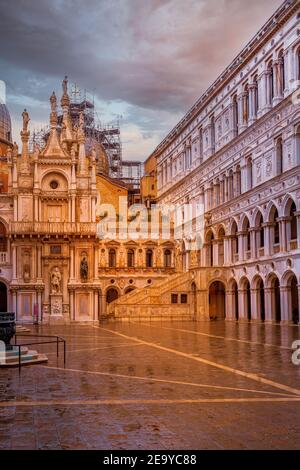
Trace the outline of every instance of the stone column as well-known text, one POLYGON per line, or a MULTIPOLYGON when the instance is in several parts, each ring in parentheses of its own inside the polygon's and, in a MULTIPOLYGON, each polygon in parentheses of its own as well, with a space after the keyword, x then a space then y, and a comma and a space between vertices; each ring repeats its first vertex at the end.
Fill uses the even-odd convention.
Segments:
POLYGON ((270 84, 272 74, 271 70, 266 70, 265 74, 266 80, 266 102, 264 111, 266 112, 270 110, 272 108, 271 93, 271 82, 270 84))
POLYGON ((277 60, 274 64, 274 94, 273 105, 276 106, 282 99, 282 94, 281 85, 282 87, 281 78, 281 68, 282 64, 281 60, 277 60))
POLYGON ((258 321, 260 317, 259 306, 259 301, 258 297, 259 293, 259 289, 251 289, 251 319, 255 321, 258 321))
POLYGON ((254 123, 256 119, 255 104, 255 98, 256 84, 250 84, 249 87, 249 126, 253 124, 254 123))
POLYGON ((274 288, 266 288, 266 286, 264 290, 265 292, 265 321, 268 322, 272 322, 273 320, 273 316, 275 316, 275 312, 274 307, 272 300, 272 299, 274 295, 274 288))
POLYGON ((235 318, 235 292, 230 290, 227 290, 226 293, 226 320, 234 320, 235 318))
POLYGON ((290 303, 289 299, 291 294, 290 292, 290 288, 285 286, 280 286, 281 307, 281 317, 282 323, 288 323, 290 320, 289 316, 291 312, 290 311, 290 303))
POLYGON ((99 256, 99 247, 100 246, 96 245, 94 247, 94 279, 97 280, 98 278, 98 274, 99 256))
POLYGON ((15 243, 12 243, 12 280, 15 281, 17 280, 17 249, 15 243))
POLYGON ((244 94, 242 93, 238 98, 238 120, 239 134, 244 131, 246 127, 244 123, 244 94))
POLYGON ((257 247, 256 238, 257 230, 254 228, 252 228, 248 231, 250 231, 251 243, 251 259, 253 260, 257 259, 257 247))
POLYGON ((245 236, 245 232, 237 232, 238 240, 238 245, 239 261, 241 262, 245 260, 246 260, 245 245, 244 240, 245 236))
POLYGON ((270 256, 272 252, 271 245, 271 241, 270 237, 271 233, 270 234, 270 229, 273 224, 271 223, 263 223, 262 226, 264 230, 264 237, 265 243, 264 252, 265 256, 270 256))
POLYGON ((69 293, 70 312, 70 320, 71 318, 74 322, 76 320, 75 303, 75 291, 73 290, 72 289, 69 293))
POLYGON ((283 252, 287 252, 287 232, 286 234, 287 218, 285 217, 283 217, 276 220, 279 222, 280 241, 280 251, 283 252))
POLYGON ((93 294, 94 300, 94 309, 93 320, 96 321, 97 321, 99 317, 98 306, 99 302, 98 297, 98 291, 99 290, 95 289, 93 294))
POLYGON ((239 314, 239 319, 243 321, 247 320, 247 291, 244 289, 239 289, 238 292, 238 296, 239 314))

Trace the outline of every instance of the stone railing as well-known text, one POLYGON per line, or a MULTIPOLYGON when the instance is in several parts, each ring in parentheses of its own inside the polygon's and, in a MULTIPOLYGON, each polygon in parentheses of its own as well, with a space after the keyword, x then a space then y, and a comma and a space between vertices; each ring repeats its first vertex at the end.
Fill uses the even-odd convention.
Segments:
POLYGON ((9 229, 11 234, 77 234, 96 235, 96 223, 84 223, 76 222, 78 223, 68 222, 11 222, 9 229))

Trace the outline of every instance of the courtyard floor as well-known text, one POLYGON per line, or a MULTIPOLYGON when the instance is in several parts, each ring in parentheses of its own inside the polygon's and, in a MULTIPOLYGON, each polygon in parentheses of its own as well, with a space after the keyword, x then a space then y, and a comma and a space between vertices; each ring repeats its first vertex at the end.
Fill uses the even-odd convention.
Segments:
POLYGON ((38 351, 48 353, 49 364, 23 367, 20 374, 17 369, 0 369, 0 449, 207 449, 300 449, 300 366, 293 366, 291 346, 294 340, 300 340, 299 327, 214 322, 154 323, 110 323, 92 326, 80 325, 31 327, 33 333, 60 335, 67 340, 67 361, 64 369, 62 354, 57 360, 55 346, 39 346, 38 351))

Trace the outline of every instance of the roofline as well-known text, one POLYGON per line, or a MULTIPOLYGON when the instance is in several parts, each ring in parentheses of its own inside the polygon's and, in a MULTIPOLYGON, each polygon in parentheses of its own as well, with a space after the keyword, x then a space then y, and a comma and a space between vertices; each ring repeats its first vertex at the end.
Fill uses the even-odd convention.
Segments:
POLYGON ((285 0, 283 3, 266 22, 224 71, 201 96, 172 130, 167 135, 146 160, 154 156, 157 157, 174 139, 185 128, 189 125, 191 121, 209 102, 219 91, 243 66, 245 61, 249 59, 253 53, 260 49, 262 45, 273 33, 276 28, 285 22, 286 19, 297 10, 300 6, 299 0, 285 0))

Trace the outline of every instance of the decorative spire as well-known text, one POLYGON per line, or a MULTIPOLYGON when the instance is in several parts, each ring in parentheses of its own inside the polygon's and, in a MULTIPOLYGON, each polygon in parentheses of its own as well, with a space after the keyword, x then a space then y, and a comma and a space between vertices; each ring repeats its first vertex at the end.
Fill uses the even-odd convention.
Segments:
POLYGON ((79 122, 77 136, 79 144, 79 175, 84 176, 86 176, 87 172, 86 160, 85 143, 84 119, 84 117, 83 112, 81 112, 79 116, 79 122))
POLYGON ((73 140, 73 136, 72 125, 69 113, 70 101, 70 99, 68 93, 68 78, 66 75, 64 79, 62 82, 62 90, 63 92, 61 100, 61 105, 63 113, 62 129, 61 136, 61 142, 73 140))
POLYGON ((66 75, 64 79, 62 82, 62 90, 63 92, 61 100, 61 106, 62 108, 67 107, 69 108, 70 103, 70 99, 68 93, 68 78, 66 75))
POLYGON ((50 118, 50 122, 51 128, 56 128, 57 124, 57 100, 54 90, 50 98, 51 109, 50 118))
POLYGON ((22 114, 23 122, 23 127, 21 132, 20 132, 22 144, 21 165, 21 173, 26 174, 30 173, 28 149, 28 144, 29 140, 30 132, 28 129, 28 125, 30 120, 29 115, 26 109, 25 108, 22 114))

